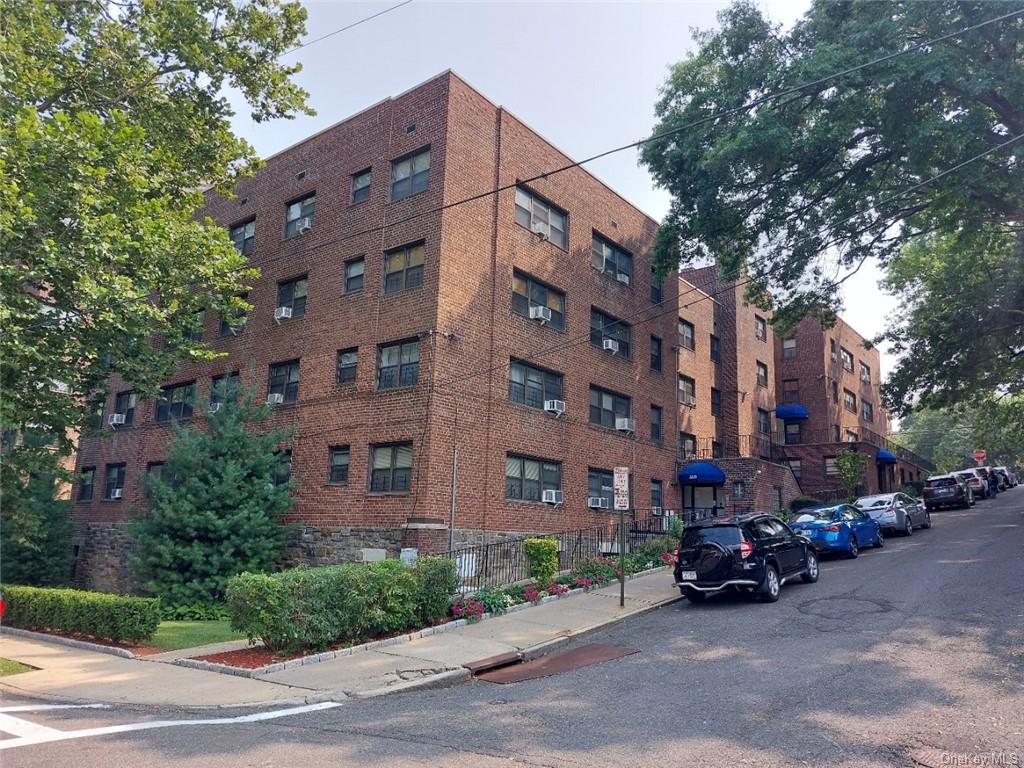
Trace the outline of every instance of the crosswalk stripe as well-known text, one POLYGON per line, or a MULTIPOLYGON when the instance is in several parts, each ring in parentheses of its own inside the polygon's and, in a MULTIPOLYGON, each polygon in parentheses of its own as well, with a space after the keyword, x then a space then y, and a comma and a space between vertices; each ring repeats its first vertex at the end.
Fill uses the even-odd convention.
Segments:
POLYGON ((38 738, 61 733, 60 731, 5 714, 0 714, 0 731, 16 737, 38 738))

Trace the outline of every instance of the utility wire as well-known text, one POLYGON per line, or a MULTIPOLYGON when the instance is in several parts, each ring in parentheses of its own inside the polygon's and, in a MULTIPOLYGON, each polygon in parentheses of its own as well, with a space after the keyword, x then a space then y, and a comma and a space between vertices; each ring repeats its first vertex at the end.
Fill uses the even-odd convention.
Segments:
POLYGON ((342 32, 353 28, 411 3, 414 0, 406 0, 395 5, 354 22, 321 36, 305 42, 280 54, 279 58, 290 54, 321 41, 329 38, 342 32))

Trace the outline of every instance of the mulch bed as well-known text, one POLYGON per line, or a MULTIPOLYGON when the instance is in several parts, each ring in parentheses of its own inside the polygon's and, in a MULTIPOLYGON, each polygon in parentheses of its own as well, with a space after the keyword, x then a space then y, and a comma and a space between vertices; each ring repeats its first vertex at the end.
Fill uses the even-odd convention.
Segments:
POLYGON ((99 645, 124 649, 129 651, 138 656, 142 656, 166 652, 163 648, 140 645, 134 645, 122 642, 117 642, 104 638, 99 638, 89 635, 54 631, 46 628, 33 628, 31 631, 43 634, 88 642, 99 645))

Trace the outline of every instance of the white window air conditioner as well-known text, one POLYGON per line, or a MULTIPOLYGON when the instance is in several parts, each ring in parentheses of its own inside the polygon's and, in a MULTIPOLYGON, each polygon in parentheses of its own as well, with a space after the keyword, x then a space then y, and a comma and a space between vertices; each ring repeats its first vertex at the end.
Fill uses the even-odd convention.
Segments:
POLYGON ((279 393, 270 393, 267 398, 267 403, 271 405, 276 405, 283 404, 284 400, 283 394, 279 393))
POLYGON ((123 413, 111 413, 108 419, 108 424, 113 428, 117 426, 124 425, 126 421, 126 415, 123 413))
POLYGON ((303 217, 298 220, 297 225, 297 230, 300 234, 304 234, 309 232, 312 228, 312 219, 309 217, 303 217))
POLYGON ((619 349, 619 344, 617 340, 609 338, 604 338, 602 344, 602 349, 609 352, 612 354, 618 353, 619 349))
POLYGON ((603 497, 588 497, 588 508, 595 509, 609 509, 609 502, 607 498, 603 497))
POLYGON ((628 286, 630 285, 630 275, 623 273, 618 273, 615 278, 620 282, 628 286))
POLYGON ((114 488, 111 490, 110 497, 112 499, 120 499, 123 493, 123 489, 119 488, 114 488))
POLYGON ((663 512, 662 508, 658 506, 652 506, 651 511, 652 516, 662 516, 663 512))
POLYGON ((615 423, 615 428, 617 431, 628 432, 635 432, 635 420, 631 418, 616 418, 615 423))
POLYGON ((543 503, 547 504, 556 505, 563 503, 563 492, 560 490, 544 490, 543 492, 542 499, 543 503))
POLYGON ((536 305, 530 307, 529 312, 530 318, 539 322, 543 325, 550 322, 552 318, 552 313, 549 307, 536 305))
POLYGON ((290 319, 292 316, 292 307, 276 307, 274 314, 274 320, 279 323, 280 323, 282 319, 290 319))
POLYGON ((534 222, 531 227, 531 231, 543 240, 548 240, 548 226, 541 222, 534 222))
POLYGON ((552 414, 556 416, 560 416, 564 414, 566 409, 565 401, 552 399, 544 401, 544 410, 548 413, 552 414))
POLYGON ((222 403, 218 402, 210 403, 208 410, 211 415, 220 411, 222 407, 222 403))

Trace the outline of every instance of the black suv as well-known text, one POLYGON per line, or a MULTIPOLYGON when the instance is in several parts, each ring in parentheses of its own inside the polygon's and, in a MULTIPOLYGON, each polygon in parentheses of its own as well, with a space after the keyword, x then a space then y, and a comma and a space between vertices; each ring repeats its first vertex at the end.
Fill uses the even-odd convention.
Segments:
POLYGON ((772 515, 757 514, 713 519, 686 526, 676 553, 675 581, 683 596, 692 602, 703 602, 706 596, 730 589, 755 593, 768 603, 778 600, 781 585, 799 576, 805 583, 817 582, 819 574, 818 561, 812 544, 772 515))

